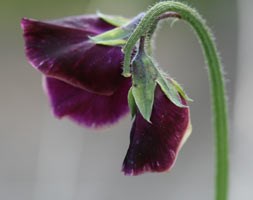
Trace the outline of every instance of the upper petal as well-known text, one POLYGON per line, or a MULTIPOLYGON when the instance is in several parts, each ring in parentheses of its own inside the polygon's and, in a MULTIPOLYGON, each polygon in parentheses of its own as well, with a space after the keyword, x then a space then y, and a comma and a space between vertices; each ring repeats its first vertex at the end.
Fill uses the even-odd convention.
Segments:
MULTIPOLYGON (((169 100, 161 90, 160 86, 156 86, 155 97, 153 109, 151 117, 151 123, 147 122, 138 111, 134 120, 131 131, 129 148, 123 164, 123 170, 126 175, 137 175, 148 171, 153 172, 159 172, 169 170, 173 165, 176 159, 179 150, 185 140, 189 135, 191 131, 191 128, 188 108, 182 108, 178 107, 169 100)), ((181 103, 187 104, 183 98, 181 103)))
POLYGON ((52 77, 62 80, 70 84, 92 92, 109 95, 113 93, 118 87, 123 78, 121 75, 122 70, 121 68, 123 59, 123 55, 120 47, 112 47, 94 44, 89 38, 89 36, 93 36, 113 28, 114 27, 95 16, 83 16, 71 17, 58 20, 44 22, 30 19, 23 19, 21 23, 24 31, 25 48, 27 57, 31 64, 46 75, 52 77))
POLYGON ((127 100, 127 94, 131 83, 130 79, 125 79, 120 85, 119 89, 109 96, 95 94, 81 89, 68 84, 62 81, 52 78, 46 77, 44 80, 44 88, 49 98, 52 109, 55 115, 60 118, 64 116, 70 117, 71 119, 80 124, 91 127, 100 127, 104 125, 108 125, 113 123, 119 120, 119 118, 127 114, 129 110, 127 100))

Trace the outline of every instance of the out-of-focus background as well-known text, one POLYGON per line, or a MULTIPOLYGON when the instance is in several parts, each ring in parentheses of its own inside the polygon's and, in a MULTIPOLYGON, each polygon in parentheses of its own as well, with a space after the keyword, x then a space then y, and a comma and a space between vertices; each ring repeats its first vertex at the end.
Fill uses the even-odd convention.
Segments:
MULTIPOLYGON (((148 174, 136 177, 125 177, 120 171, 122 162, 128 147, 131 122, 129 116, 114 126, 96 131, 82 128, 66 120, 58 120, 53 117, 49 108, 47 99, 41 88, 41 75, 28 64, 24 55, 22 35, 20 27, 20 20, 23 16, 39 19, 52 19, 66 16, 93 13, 99 10, 105 13, 121 15, 131 17, 146 9, 155 1, 149 0, 136 1, 132 0, 77 0, 71 1, 63 0, 59 1, 39 0, 1 0, 0 5, 0 136, 0 199, 9 200, 116 200, 136 199, 143 200, 163 199, 184 200, 188 199, 201 200, 213 200, 214 180, 214 154, 210 107, 208 79, 202 54, 197 40, 192 31, 184 22, 178 21, 171 28, 170 21, 163 22, 161 27, 157 33, 155 54, 160 66, 167 71, 181 83, 190 96, 195 100, 191 105, 193 133, 179 155, 176 165, 170 173, 148 174)), ((241 0, 237 2, 233 0, 192 0, 187 2, 198 9, 207 20, 215 35, 225 68, 226 80, 228 92, 230 123, 231 170, 230 193, 231 200, 248 200, 253 198, 253 177, 252 173, 253 165, 252 152, 253 138, 251 124, 253 95, 250 89, 253 83, 252 78, 253 26, 251 13, 253 6, 253 0, 241 0)))

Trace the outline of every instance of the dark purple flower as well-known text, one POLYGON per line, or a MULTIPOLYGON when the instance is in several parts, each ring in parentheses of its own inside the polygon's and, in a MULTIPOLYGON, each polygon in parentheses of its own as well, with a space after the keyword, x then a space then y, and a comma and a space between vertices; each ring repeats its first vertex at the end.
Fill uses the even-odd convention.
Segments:
POLYGON ((90 36, 95 36, 116 27, 106 22, 94 15, 85 15, 44 22, 25 18, 20 22, 24 32, 25 48, 27 57, 31 64, 45 75, 45 82, 44 87, 48 95, 54 114, 59 118, 66 116, 83 125, 95 127, 106 125, 115 122, 122 116, 128 112, 127 94, 131 83, 131 79, 121 76, 123 57, 120 46, 112 46, 98 45, 89 39, 90 36))
POLYGON ((83 16, 72 17, 51 21, 44 21, 46 22, 23 18, 21 24, 24 31, 25 48, 27 57, 31 64, 45 75, 51 77, 58 79, 80 88, 99 94, 110 95, 117 90, 124 78, 121 74, 122 70, 123 55, 119 46, 112 46, 98 45, 89 39, 90 36, 94 36, 115 28, 115 27, 94 15, 85 15, 83 16))
MULTIPOLYGON (((132 85, 131 78, 126 78, 121 75, 122 71, 123 54, 120 46, 109 46, 96 44, 89 37, 98 35, 114 28, 114 26, 94 15, 84 16, 71 17, 58 20, 44 22, 30 19, 22 19, 22 27, 24 31, 25 48, 27 57, 31 64, 37 69, 43 73, 44 79, 44 89, 49 98, 50 103, 54 114, 59 118, 66 116, 73 120, 79 124, 91 127, 99 127, 113 123, 117 121, 129 111, 127 96, 129 89, 132 85)), ((186 107, 178 107, 168 98, 157 83, 155 91, 155 95, 150 122, 146 121, 138 109, 137 109, 130 136, 130 145, 123 164, 123 170, 126 175, 137 175, 148 171, 153 172, 159 172, 169 170, 173 165, 179 150, 189 134, 191 130, 191 126, 189 116, 189 109, 186 107)), ((186 100, 182 97, 177 96, 179 101, 186 105, 186 100)), ((159 84, 165 84, 160 80, 159 84)))
MULTIPOLYGON (((188 108, 181 108, 172 103, 165 95, 157 84, 155 92, 155 96, 153 108, 151 116, 151 123, 146 121, 138 110, 137 111, 133 124, 130 137, 130 143, 128 151, 123 164, 123 172, 127 175, 138 175, 145 172, 160 172, 170 170, 176 159, 179 150, 191 132, 191 127, 189 115, 190 115, 188 108)), ((181 98, 183 104, 187 104, 185 100, 181 98)))

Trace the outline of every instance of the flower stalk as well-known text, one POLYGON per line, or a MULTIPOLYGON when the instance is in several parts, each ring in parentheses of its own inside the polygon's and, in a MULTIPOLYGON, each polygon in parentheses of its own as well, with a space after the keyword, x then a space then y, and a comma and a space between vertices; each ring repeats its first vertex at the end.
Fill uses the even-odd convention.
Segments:
POLYGON ((203 50, 208 68, 211 91, 213 118, 213 123, 215 134, 216 162, 216 189, 215 200, 228 200, 228 182, 229 174, 228 151, 228 134, 227 111, 224 82, 223 78, 221 61, 215 44, 213 35, 203 19, 197 11, 182 3, 171 1, 166 1, 158 3, 148 10, 146 14, 136 28, 129 38, 124 48, 124 64, 123 75, 127 77, 131 75, 130 71, 131 53, 138 40, 142 37, 153 31, 151 29, 156 27, 155 24, 161 16, 167 16, 163 13, 170 12, 174 12, 178 14, 182 20, 186 21, 193 28, 197 35, 203 50))

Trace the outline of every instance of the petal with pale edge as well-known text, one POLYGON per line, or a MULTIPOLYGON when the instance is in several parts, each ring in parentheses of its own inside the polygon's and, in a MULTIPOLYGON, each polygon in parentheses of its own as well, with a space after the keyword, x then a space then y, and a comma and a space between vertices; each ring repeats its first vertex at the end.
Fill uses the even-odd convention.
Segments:
MULTIPOLYGON (((178 152, 182 145, 189 135, 191 131, 191 128, 189 116, 189 108, 181 108, 172 103, 161 90, 159 85, 156 88, 153 108, 151 116, 151 123, 147 122, 142 116, 138 110, 137 112, 133 124, 130 137, 130 143, 128 151, 123 163, 123 172, 127 175, 138 175, 145 172, 161 172, 170 170, 176 159, 178 152)), ((182 97, 182 103, 186 105, 186 101, 182 97)))
POLYGON ((122 70, 123 55, 120 47, 116 46, 113 47, 109 46, 97 45, 90 40, 88 36, 93 36, 115 28, 111 25, 94 15, 87 15, 85 16, 80 16, 65 18, 59 20, 49 21, 44 21, 46 22, 23 18, 21 24, 24 32, 25 48, 27 57, 31 64, 45 75, 62 80, 72 85, 98 94, 111 95, 118 87, 124 77, 121 76, 122 70))
POLYGON ((118 121, 120 117, 121 117, 128 113, 129 110, 127 100, 127 94, 131 84, 131 80, 127 79, 122 82, 118 90, 109 96, 95 94, 81 89, 68 84, 62 81, 53 78, 45 77, 44 82, 44 89, 48 95, 53 112, 56 116, 60 118, 66 116, 70 118, 74 121, 81 125, 84 125, 90 127, 99 127, 111 124, 118 121))

